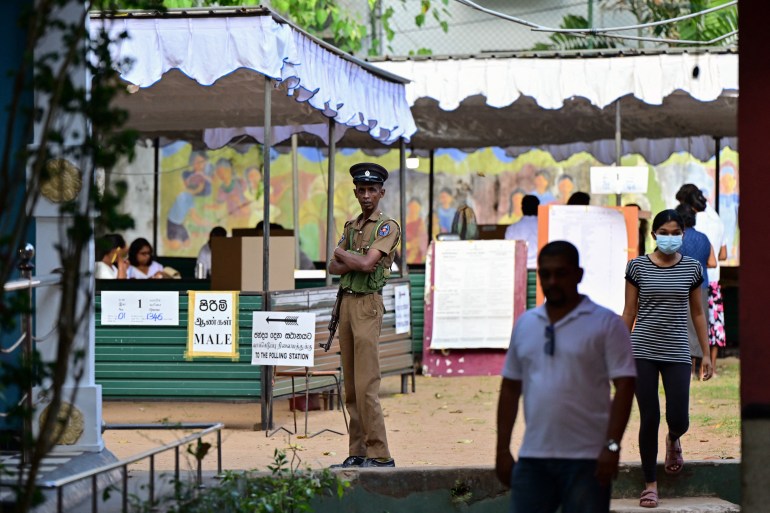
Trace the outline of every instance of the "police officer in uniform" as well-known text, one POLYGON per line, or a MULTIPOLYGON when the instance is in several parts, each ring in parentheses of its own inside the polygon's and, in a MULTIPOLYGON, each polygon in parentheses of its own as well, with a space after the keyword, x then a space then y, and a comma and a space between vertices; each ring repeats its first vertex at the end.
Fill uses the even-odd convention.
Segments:
POLYGON ((340 285, 343 290, 338 330, 341 350, 345 392, 345 401, 350 417, 349 455, 339 467, 394 467, 395 463, 389 452, 383 416, 379 400, 380 374, 378 344, 384 310, 382 289, 388 279, 396 248, 400 240, 400 227, 394 220, 380 211, 378 206, 385 193, 384 183, 389 174, 382 166, 371 163, 360 163, 351 167, 350 172, 355 186, 354 193, 362 209, 362 214, 345 224, 344 231, 328 267, 330 273, 341 276, 340 285))

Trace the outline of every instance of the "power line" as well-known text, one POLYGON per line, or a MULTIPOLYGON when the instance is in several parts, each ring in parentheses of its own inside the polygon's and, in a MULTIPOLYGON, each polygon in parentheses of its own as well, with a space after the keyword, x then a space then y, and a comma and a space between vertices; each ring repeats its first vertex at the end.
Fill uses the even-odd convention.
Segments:
MULTIPOLYGON (((573 7, 579 7, 584 5, 584 2, 580 1, 569 4, 556 6, 519 13, 519 15, 542 14, 544 13, 569 9, 573 7)), ((450 28, 462 26, 473 25, 494 22, 497 20, 484 16, 486 17, 451 23, 449 24, 450 28)), ((417 32, 423 32, 429 30, 441 30, 440 25, 429 27, 420 27, 397 31, 397 34, 403 34, 417 32)))
POLYGON ((732 1, 715 7, 673 18, 649 23, 625 26, 582 29, 566 29, 543 26, 533 22, 484 7, 470 0, 455 0, 455 1, 474 9, 505 20, 528 27, 533 31, 540 32, 569 33, 578 36, 592 35, 610 37, 618 39, 629 39, 641 41, 681 44, 711 44, 738 34, 736 30, 708 41, 684 40, 677 40, 662 38, 635 36, 614 35, 607 32, 626 31, 653 27, 677 22, 704 15, 737 5, 737 0, 732 1))

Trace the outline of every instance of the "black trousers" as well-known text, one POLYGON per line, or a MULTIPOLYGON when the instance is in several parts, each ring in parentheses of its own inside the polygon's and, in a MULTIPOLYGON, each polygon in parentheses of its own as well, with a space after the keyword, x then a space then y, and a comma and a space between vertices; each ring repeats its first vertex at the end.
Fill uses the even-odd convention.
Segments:
POLYGON ((665 362, 643 359, 636 359, 637 374, 636 387, 636 396, 640 414, 639 446, 645 482, 655 482, 658 445, 658 436, 660 421, 660 407, 658 389, 658 376, 662 378, 666 402, 666 419, 669 437, 674 441, 686 433, 689 427, 689 397, 691 370, 691 364, 665 362))

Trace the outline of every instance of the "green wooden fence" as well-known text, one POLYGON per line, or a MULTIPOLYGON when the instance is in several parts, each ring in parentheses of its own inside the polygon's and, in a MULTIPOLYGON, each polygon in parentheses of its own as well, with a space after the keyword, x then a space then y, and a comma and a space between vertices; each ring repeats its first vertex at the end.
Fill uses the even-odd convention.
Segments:
POLYGON ((262 309, 262 295, 240 295, 238 319, 239 327, 239 362, 214 358, 197 358, 193 361, 187 361, 184 357, 187 341, 188 296, 180 292, 179 303, 179 326, 134 327, 130 326, 101 326, 101 296, 96 296, 96 382, 102 385, 103 396, 111 398, 177 398, 258 399, 261 395, 261 367, 251 365, 251 345, 252 311, 262 309))

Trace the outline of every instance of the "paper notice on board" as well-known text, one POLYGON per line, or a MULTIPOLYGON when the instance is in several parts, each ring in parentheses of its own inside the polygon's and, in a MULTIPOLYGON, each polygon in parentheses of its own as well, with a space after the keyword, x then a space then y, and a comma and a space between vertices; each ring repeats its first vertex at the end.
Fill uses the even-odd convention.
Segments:
POLYGON ((394 286, 395 306, 395 330, 396 334, 402 334, 409 333, 411 328, 410 321, 410 290, 409 285, 405 284, 394 286))
POLYGON ((482 241, 436 241, 435 246, 433 293, 433 325, 430 349, 443 349, 508 348, 513 321, 514 301, 514 267, 515 241, 497 240, 482 241))
POLYGON ((581 268, 585 269, 583 279, 579 286, 580 293, 587 295, 594 302, 621 314, 623 310, 625 298, 625 269, 628 258, 628 235, 623 212, 614 209, 595 206, 578 207, 574 206, 551 206, 549 210, 549 228, 548 241, 565 240, 575 245, 579 251, 581 268))

